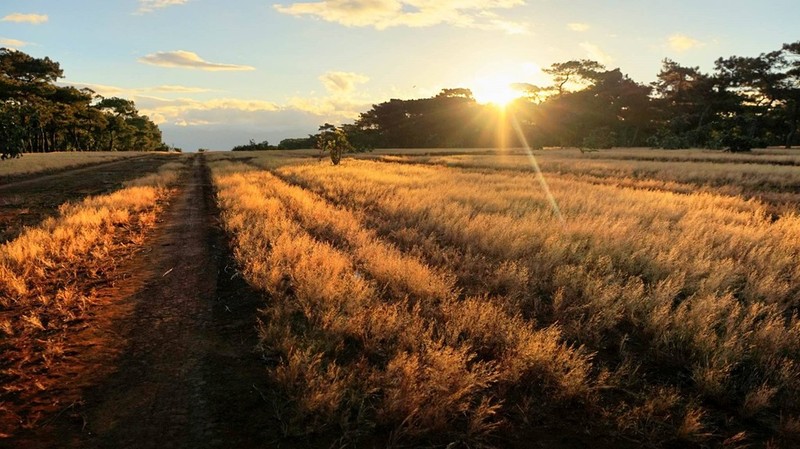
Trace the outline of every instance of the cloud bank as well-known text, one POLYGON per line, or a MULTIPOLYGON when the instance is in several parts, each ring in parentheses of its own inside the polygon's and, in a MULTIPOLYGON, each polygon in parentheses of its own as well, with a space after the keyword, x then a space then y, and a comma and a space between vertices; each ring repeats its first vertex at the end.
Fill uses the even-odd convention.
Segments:
POLYGON ((297 16, 308 16, 350 27, 373 27, 379 30, 397 26, 418 27, 426 27, 443 24, 459 27, 489 30, 499 30, 512 34, 528 32, 528 24, 504 19, 497 14, 496 10, 507 10, 524 4, 524 0, 326 0, 314 2, 298 2, 287 5, 275 4, 274 8, 281 13, 297 16))
POLYGON ((578 32, 584 32, 589 30, 590 29, 590 25, 585 23, 579 23, 575 22, 573 23, 568 23, 567 26, 570 30, 578 32))
POLYGON ((253 66, 216 63, 210 62, 203 59, 194 52, 179 50, 178 51, 158 52, 139 58, 138 61, 142 63, 163 67, 192 69, 208 71, 248 71, 255 70, 253 66))
POLYGON ((186 4, 189 0, 139 0, 139 8, 136 13, 142 14, 152 12, 156 10, 168 7, 186 4))
POLYGON ((161 127, 166 142, 190 149, 201 147, 220 149, 228 149, 237 144, 245 143, 251 138, 260 141, 266 138, 274 144, 286 137, 301 137, 316 131, 319 125, 326 122, 341 123, 353 120, 370 107, 374 99, 359 91, 359 87, 370 80, 368 76, 353 72, 331 70, 317 77, 326 91, 320 95, 296 96, 281 102, 225 97, 209 98, 210 89, 177 85, 164 85, 134 88, 90 83, 67 82, 58 84, 91 89, 105 97, 115 96, 133 99, 138 109, 161 127))
POLYGON ((668 44, 671 49, 680 52, 684 52, 694 48, 700 47, 704 45, 701 41, 695 39, 685 35, 681 34, 674 34, 668 38, 668 44))
POLYGON ((15 39, 5 38, 0 38, 0 46, 14 49, 18 49, 30 44, 27 42, 15 39))
POLYGON ((579 44, 581 48, 585 51, 589 59, 594 60, 604 65, 609 65, 613 63, 614 59, 611 55, 604 51, 598 46, 594 44, 588 42, 584 42, 579 44))
POLYGON ((318 78, 322 83, 326 90, 333 95, 346 95, 352 93, 358 84, 366 83, 369 79, 367 76, 355 73, 349 72, 329 71, 318 78))
POLYGON ((137 88, 128 88, 94 83, 72 82, 60 82, 59 85, 66 86, 73 86, 77 88, 88 88, 100 95, 106 97, 114 96, 131 97, 139 95, 156 94, 162 93, 169 94, 187 94, 211 92, 213 90, 205 88, 175 85, 165 85, 137 88))
POLYGON ((2 17, 4 18, 0 19, 5 22, 24 23, 32 24, 36 25, 46 23, 49 19, 48 15, 36 14, 14 13, 2 17))

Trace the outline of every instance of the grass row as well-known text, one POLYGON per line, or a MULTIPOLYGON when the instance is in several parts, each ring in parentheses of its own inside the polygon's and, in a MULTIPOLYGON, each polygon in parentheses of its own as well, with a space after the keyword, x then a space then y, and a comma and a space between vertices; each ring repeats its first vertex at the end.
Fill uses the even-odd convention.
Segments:
POLYGON ((273 398, 278 417, 286 436, 329 434, 339 435, 341 443, 356 445, 364 439, 383 438, 383 444, 482 444, 494 439, 499 428, 517 420, 516 410, 555 401, 563 405, 591 401, 590 353, 564 343, 558 326, 537 327, 499 302, 483 296, 465 296, 453 285, 454 276, 446 270, 436 270, 365 228, 359 215, 334 205, 298 187, 288 185, 271 174, 235 164, 218 163, 211 165, 225 226, 234 239, 235 254, 249 283, 269 294, 270 300, 262 312, 260 329, 262 350, 274 363, 268 371, 279 395, 273 398))
POLYGON ((63 357, 64 343, 71 327, 85 317, 97 303, 92 294, 94 286, 109 278, 116 264, 141 243, 147 231, 153 227, 166 199, 173 193, 172 187, 184 166, 176 162, 163 165, 158 172, 127 183, 122 189, 107 195, 89 197, 79 202, 62 204, 57 216, 49 218, 36 227, 28 228, 15 239, 0 245, 0 347, 3 355, 0 370, 3 388, 0 392, 0 408, 3 418, 0 433, 12 433, 18 426, 29 424, 31 417, 15 415, 16 406, 35 391, 56 387, 47 373, 63 357))
POLYGON ((0 181, 5 178, 9 178, 51 171, 125 159, 152 153, 140 152, 59 152, 55 153, 40 153, 24 154, 23 157, 0 162, 0 181))
POLYGON ((568 341, 599 353, 593 364, 596 389, 610 392, 597 402, 621 431, 656 445, 678 440, 717 445, 731 438, 737 441, 782 441, 796 434, 798 421, 800 324, 797 313, 800 290, 800 218, 794 213, 772 218, 758 202, 713 193, 681 194, 584 183, 576 175, 548 177, 556 203, 565 217, 565 225, 554 218, 549 199, 540 190, 530 174, 507 172, 476 172, 447 168, 350 161, 343 167, 333 168, 317 164, 278 168, 280 177, 360 214, 377 235, 394 243, 397 248, 457 277, 456 285, 468 294, 492 293, 492 302, 536 327, 559 325, 568 341))

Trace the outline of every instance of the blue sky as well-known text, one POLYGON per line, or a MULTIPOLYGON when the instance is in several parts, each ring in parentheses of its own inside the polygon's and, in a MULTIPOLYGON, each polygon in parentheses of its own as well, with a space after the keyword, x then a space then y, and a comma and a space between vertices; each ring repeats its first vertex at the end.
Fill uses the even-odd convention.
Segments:
POLYGON ((473 89, 478 99, 486 102, 512 82, 548 83, 539 68, 572 59, 597 59, 611 69, 618 67, 638 82, 653 82, 664 57, 709 71, 718 57, 753 55, 780 48, 783 43, 799 41, 800 5, 796 0, 669 0, 570 0, 328 0, 286 1, 228 0, 3 0, 0 4, 0 45, 16 48, 38 57, 48 56, 61 63, 65 73, 64 83, 90 87, 103 95, 133 98, 140 110, 161 125, 165 141, 191 151, 199 147, 226 149, 251 139, 276 143, 282 138, 304 136, 325 122, 350 122, 373 104, 393 98, 417 98, 433 95, 443 88, 464 87, 473 89))

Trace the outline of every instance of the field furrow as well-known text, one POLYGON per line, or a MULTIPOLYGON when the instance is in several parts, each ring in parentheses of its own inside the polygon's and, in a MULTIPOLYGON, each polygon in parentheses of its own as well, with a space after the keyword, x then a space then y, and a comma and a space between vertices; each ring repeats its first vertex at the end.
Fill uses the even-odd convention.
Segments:
MULTIPOLYGON (((312 191, 365 217, 377 235, 395 242, 399 248, 422 256, 424 261, 457 275, 457 284, 470 293, 504 281, 507 309, 541 323, 559 323, 570 340, 602 353, 594 368, 613 372, 608 382, 628 391, 638 391, 638 398, 619 407, 632 413, 651 402, 663 400, 667 390, 676 392, 672 406, 682 405, 685 420, 700 412, 715 425, 731 418, 720 416, 717 403, 735 404, 745 418, 774 410, 796 414, 794 402, 781 400, 780 392, 794 395, 798 387, 796 365, 800 340, 800 324, 795 316, 800 298, 798 262, 800 220, 792 213, 775 219, 765 213, 763 204, 734 197, 704 193, 686 195, 588 184, 567 176, 548 176, 554 202, 539 189, 532 174, 462 172, 458 169, 349 161, 345 166, 335 168, 318 165, 286 166, 275 171, 283 179, 312 191), (657 380, 632 379, 626 371, 634 365, 657 380), (554 218, 553 205, 557 205, 565 219, 564 225, 554 218), (462 266, 476 262, 472 270, 462 266)), ((647 431, 632 425, 634 433, 647 431)))
POLYGON ((113 159, 110 163, 95 164, 83 168, 67 170, 54 175, 38 176, 30 176, 21 181, 10 184, 0 185, 0 243, 12 240, 22 232, 24 228, 36 226, 48 217, 57 216, 59 206, 67 202, 77 202, 87 197, 107 194, 119 189, 126 183, 155 172, 165 164, 179 160, 179 156, 162 154, 139 155, 132 160, 130 156, 113 159))
POLYGON ((452 275, 429 267, 364 228, 359 217, 304 190, 287 184, 267 172, 222 165, 216 167, 215 176, 224 223, 234 238, 236 255, 249 282, 269 293, 272 300, 263 311, 261 330, 263 349, 277 361, 270 374, 283 396, 285 428, 288 433, 310 433, 331 427, 343 416, 358 418, 352 422, 340 423, 347 439, 357 438, 360 428, 377 426, 394 441, 442 441, 442 437, 483 441, 520 406, 547 397, 568 401, 588 400, 591 395, 588 355, 563 344, 557 326, 538 330, 517 315, 485 297, 459 298, 452 285, 452 275))
MULTIPOLYGON (((17 405, 26 403, 40 391, 59 387, 47 373, 64 355, 65 340, 76 324, 81 322, 96 304, 93 294, 95 288, 109 280, 117 263, 135 251, 146 233, 155 225, 164 203, 173 192, 171 188, 184 166, 178 162, 162 165, 158 172, 128 182, 124 188, 110 194, 89 197, 79 202, 62 204, 57 214, 35 227, 25 229, 17 238, 0 245, 0 333, 3 337, 0 346, 3 356, 0 368, 3 390, 0 394, 0 407, 4 418, 0 433, 9 432, 31 420, 36 421, 34 416, 16 416, 17 405)), ((21 413, 30 413, 31 409, 23 407, 21 413)))

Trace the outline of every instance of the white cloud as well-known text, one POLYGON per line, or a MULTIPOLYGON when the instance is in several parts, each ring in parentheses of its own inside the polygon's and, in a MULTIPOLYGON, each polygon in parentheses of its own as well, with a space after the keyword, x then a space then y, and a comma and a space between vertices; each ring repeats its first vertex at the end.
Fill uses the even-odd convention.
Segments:
POLYGON ((202 124, 201 122, 212 123, 224 122, 213 118, 222 115, 228 116, 235 115, 247 115, 258 112, 275 112, 283 109, 277 104, 269 101, 229 98, 220 98, 201 101, 187 98, 169 99, 151 96, 136 96, 135 101, 137 106, 143 114, 147 115, 158 124, 168 123, 175 124, 182 123, 186 124, 192 123, 196 126, 202 124))
POLYGON ((145 94, 157 93, 178 94, 185 94, 210 92, 213 90, 204 88, 175 85, 165 85, 149 87, 131 88, 92 83, 74 82, 63 82, 58 84, 62 86, 73 86, 79 88, 88 88, 100 95, 106 97, 116 96, 129 97, 145 94))
POLYGON ((302 115, 308 121, 313 116, 321 123, 326 122, 339 123, 357 118, 360 113, 368 109, 372 103, 356 92, 357 86, 370 80, 366 75, 350 72, 330 71, 318 77, 327 92, 325 96, 297 96, 289 99, 283 104, 259 100, 247 100, 232 98, 220 98, 205 100, 198 100, 187 98, 170 99, 152 95, 135 95, 135 102, 142 112, 159 124, 184 127, 228 123, 232 126, 264 124, 273 120, 282 120, 288 116, 302 115))
POLYGON ((2 21, 7 22, 23 23, 27 23, 37 25, 42 23, 46 23, 49 19, 48 15, 36 14, 12 13, 2 18, 2 21))
POLYGON ((194 69, 209 71, 245 71, 256 70, 252 66, 216 63, 214 63, 204 60, 194 52, 179 50, 178 51, 158 52, 139 58, 139 62, 152 65, 164 67, 194 69))
POLYGON ((670 48, 678 52, 683 52, 695 48, 703 46, 705 44, 700 41, 685 35, 681 34, 674 34, 668 38, 668 44, 670 48))
POLYGON ((589 59, 594 60, 600 63, 605 65, 609 65, 614 62, 614 58, 610 55, 604 51, 598 46, 594 44, 588 42, 584 42, 579 44, 582 49, 586 52, 589 59))
POLYGON ((175 122, 174 125, 181 127, 202 126, 214 125, 218 123, 216 123, 205 120, 184 120, 182 119, 175 122))
POLYGON ((575 23, 571 23, 567 24, 568 29, 578 32, 584 32, 590 29, 590 25, 585 23, 581 23, 573 22, 575 23))
POLYGON ((198 87, 167 85, 133 88, 90 83, 59 83, 79 87, 87 87, 104 96, 118 96, 134 100, 138 110, 159 125, 163 130, 166 141, 189 147, 198 146, 226 149, 237 143, 244 143, 250 138, 268 136, 271 141, 287 137, 298 137, 315 132, 319 125, 326 122, 339 124, 354 120, 362 112, 368 110, 374 99, 359 91, 358 87, 369 80, 368 76, 354 72, 330 71, 317 77, 326 91, 319 95, 310 94, 294 97, 280 103, 270 101, 224 97, 216 98, 190 98, 194 95, 213 91, 198 87))
POLYGON ((191 87, 176 85, 162 85, 154 87, 147 88, 148 91, 156 92, 169 93, 200 93, 209 92, 212 90, 204 88, 191 87))
POLYGON ((525 4, 524 0, 324 0, 313 2, 299 2, 286 5, 277 4, 273 7, 280 12, 295 16, 309 16, 351 27, 373 27, 379 30, 397 26, 422 27, 444 24, 460 27, 490 30, 501 30, 511 34, 524 33, 528 31, 528 25, 524 23, 503 19, 493 11, 513 8, 525 4))
POLYGON ((305 112, 320 117, 322 121, 339 123, 348 120, 352 120, 358 117, 360 113, 366 111, 372 103, 354 99, 338 97, 294 97, 287 102, 286 109, 305 112))
POLYGON ((30 44, 27 42, 15 39, 5 38, 0 38, 0 46, 14 49, 18 49, 30 44))
POLYGON ((330 71, 318 77, 327 91, 334 95, 347 95, 351 93, 355 90, 357 84, 363 84, 370 80, 367 76, 355 73, 349 72, 330 71))
POLYGON ((152 12, 156 10, 172 6, 182 5, 188 2, 188 0, 139 0, 139 8, 136 12, 140 14, 152 12))

